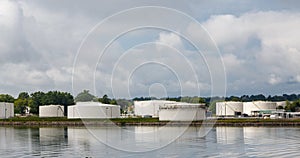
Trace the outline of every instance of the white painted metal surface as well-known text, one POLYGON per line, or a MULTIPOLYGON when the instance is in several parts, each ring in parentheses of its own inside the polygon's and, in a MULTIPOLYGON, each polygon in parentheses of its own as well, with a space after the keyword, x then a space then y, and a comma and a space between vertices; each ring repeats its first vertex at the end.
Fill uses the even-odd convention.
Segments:
POLYGON ((217 102, 216 105, 216 115, 219 116, 234 116, 235 114, 235 112, 241 112, 242 114, 243 110, 243 102, 239 102, 229 101, 227 102, 217 102))
POLYGON ((159 108, 159 120, 162 121, 186 121, 205 120, 206 118, 206 109, 204 104, 199 104, 181 103, 173 103, 169 104, 161 105, 159 108))
POLYGON ((278 101, 280 102, 276 102, 277 109, 280 105, 281 106, 284 108, 286 107, 286 101, 278 101))
POLYGON ((149 100, 147 101, 134 101, 134 114, 138 116, 144 116, 149 115, 153 117, 158 117, 159 115, 159 106, 166 104, 174 103, 178 103, 174 101, 158 100, 149 100))
POLYGON ((94 119, 98 118, 102 119, 103 118, 119 118, 120 116, 120 106, 118 105, 104 104, 97 102, 79 102, 75 104, 77 105, 72 106, 68 106, 68 119, 83 118, 92 118, 90 119, 96 118, 94 119))
POLYGON ((244 102, 243 105, 243 113, 248 114, 250 117, 253 113, 253 111, 271 110, 276 110, 276 102, 259 101, 255 101, 251 102, 244 102))
POLYGON ((7 118, 14 117, 14 104, 12 103, 0 102, 0 118, 5 119, 3 118, 7 118))
POLYGON ((39 117, 64 117, 64 106, 58 105, 48 105, 44 106, 39 106, 39 117))

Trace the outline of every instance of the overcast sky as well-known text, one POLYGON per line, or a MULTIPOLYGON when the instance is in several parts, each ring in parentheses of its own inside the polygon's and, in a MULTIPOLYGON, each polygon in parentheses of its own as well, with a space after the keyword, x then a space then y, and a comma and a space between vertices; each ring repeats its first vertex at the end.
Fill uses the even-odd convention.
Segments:
POLYGON ((70 92, 75 95, 84 89, 88 89, 97 96, 107 95, 118 98, 123 97, 130 98, 138 96, 153 96, 160 97, 186 95, 194 96, 260 94, 271 95, 280 94, 300 93, 300 2, 288 0, 277 1, 273 0, 246 0, 242 1, 238 0, 216 1, 211 0, 187 1, 114 1, 78 1, 70 0, 14 1, 0 0, 0 93, 6 93, 16 96, 22 91, 30 92, 56 90, 70 92), (157 6, 166 8, 137 10, 132 12, 134 8, 143 6, 157 6), (140 23, 145 24, 140 28, 132 28, 140 23), (148 26, 167 26, 162 28, 148 26))

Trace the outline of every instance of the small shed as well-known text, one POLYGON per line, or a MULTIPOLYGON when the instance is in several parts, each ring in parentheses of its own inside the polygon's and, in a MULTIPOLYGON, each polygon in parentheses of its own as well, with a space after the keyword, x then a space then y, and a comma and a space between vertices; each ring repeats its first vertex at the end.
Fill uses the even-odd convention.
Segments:
POLYGON ((47 105, 43 106, 39 106, 39 117, 64 117, 64 106, 58 105, 47 105))

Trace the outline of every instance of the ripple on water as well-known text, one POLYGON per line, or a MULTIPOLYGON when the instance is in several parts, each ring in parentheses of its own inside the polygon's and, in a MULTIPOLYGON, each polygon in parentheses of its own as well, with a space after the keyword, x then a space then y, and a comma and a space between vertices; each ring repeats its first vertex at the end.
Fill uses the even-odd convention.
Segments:
MULTIPOLYGON (((283 157, 300 157, 299 147, 300 145, 300 128, 246 127, 230 127, 214 128, 206 137, 199 137, 197 133, 198 130, 192 127, 178 139, 167 146, 163 148, 149 152, 138 153, 126 152, 111 148, 98 141, 86 131, 86 129, 73 127, 69 128, 22 128, 0 127, 0 149, 1 157, 147 157, 171 157, 169 158, 178 157, 283 157)), ((149 147, 150 140, 137 138, 135 142, 130 142, 127 144, 137 144, 141 146, 149 147)), ((156 136, 160 138, 168 136, 168 133, 156 136)), ((135 138, 130 139, 135 141, 135 138)), ((100 128, 97 130, 103 130, 100 128)))

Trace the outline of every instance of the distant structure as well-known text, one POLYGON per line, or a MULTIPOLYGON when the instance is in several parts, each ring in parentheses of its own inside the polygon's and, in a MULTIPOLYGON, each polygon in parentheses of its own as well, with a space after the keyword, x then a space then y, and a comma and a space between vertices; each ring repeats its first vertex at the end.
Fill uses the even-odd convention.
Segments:
POLYGON ((253 101, 251 102, 244 102, 243 105, 243 113, 248 115, 249 116, 258 116, 262 113, 271 113, 271 111, 276 111, 277 104, 275 103, 277 102, 261 101, 253 101))
POLYGON ((97 102, 77 102, 76 105, 72 106, 68 106, 68 119, 73 119, 80 118, 85 119, 83 118, 95 119, 114 118, 119 118, 120 116, 120 106, 118 105, 104 104, 97 102))
POLYGON ((58 105, 48 105, 44 106, 39 106, 39 117, 64 117, 64 106, 58 105))
POLYGON ((170 103, 162 105, 159 106, 159 120, 162 121, 188 121, 205 120, 206 118, 206 108, 205 104, 197 104, 185 103, 177 102, 175 103, 170 103))
POLYGON ((14 104, 12 103, 0 102, 0 118, 3 119, 7 118, 14 117, 14 104))
POLYGON ((223 102, 217 102, 216 105, 216 115, 219 116, 230 117, 242 115, 243 111, 243 102, 227 101, 223 102))
POLYGON ((285 108, 287 104, 287 101, 278 101, 277 103, 276 101, 276 105, 277 109, 279 107, 285 108))
POLYGON ((159 115, 159 107, 164 105, 167 104, 174 103, 178 103, 174 101, 160 100, 148 100, 146 101, 134 101, 134 113, 136 116, 149 117, 158 117, 159 115))
POLYGON ((235 117, 243 115, 246 116, 260 116, 264 114, 266 114, 270 115, 273 113, 278 112, 278 107, 282 106, 280 107, 284 108, 286 106, 286 102, 285 101, 279 102, 261 101, 243 102, 226 101, 222 102, 217 102, 216 105, 216 115, 220 117, 235 117))

